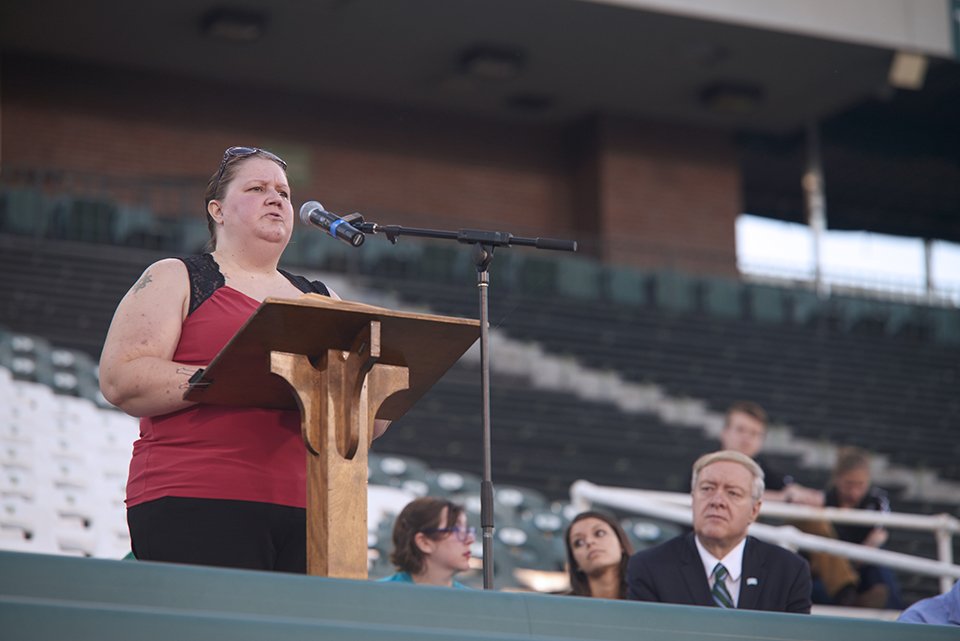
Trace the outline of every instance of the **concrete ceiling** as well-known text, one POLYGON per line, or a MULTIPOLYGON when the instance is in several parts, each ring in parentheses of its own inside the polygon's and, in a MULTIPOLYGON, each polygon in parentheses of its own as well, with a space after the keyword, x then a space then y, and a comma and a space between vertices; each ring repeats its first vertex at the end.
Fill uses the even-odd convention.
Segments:
MULTIPOLYGON (((253 75, 283 89, 346 99, 501 119, 528 119, 559 124, 592 114, 611 114, 751 131, 788 132, 808 119, 826 117, 877 93, 884 86, 891 51, 573 0, 245 0, 237 5, 263 18, 263 36, 251 42, 226 41, 204 33, 201 24, 214 8, 232 5, 200 0, 65 2, 61 0, 6 0, 0 7, 0 42, 5 50, 168 73, 234 83, 253 75), (518 68, 514 77, 488 77, 465 70, 464 56, 479 49, 512 57, 518 68)), ((495 58, 485 63, 491 76, 510 74, 495 58)))

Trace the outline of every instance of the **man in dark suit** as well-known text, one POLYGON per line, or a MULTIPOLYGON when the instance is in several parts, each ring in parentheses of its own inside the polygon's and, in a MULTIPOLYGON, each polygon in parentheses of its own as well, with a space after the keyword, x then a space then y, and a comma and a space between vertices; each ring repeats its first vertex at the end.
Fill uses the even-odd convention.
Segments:
POLYGON ((744 609, 809 613, 811 608, 811 578, 808 562, 792 552, 747 536, 747 530, 759 513, 764 487, 762 470, 751 458, 739 452, 725 450, 705 455, 694 464, 692 481, 693 533, 679 536, 658 546, 636 553, 628 563, 628 597, 635 600, 744 609))

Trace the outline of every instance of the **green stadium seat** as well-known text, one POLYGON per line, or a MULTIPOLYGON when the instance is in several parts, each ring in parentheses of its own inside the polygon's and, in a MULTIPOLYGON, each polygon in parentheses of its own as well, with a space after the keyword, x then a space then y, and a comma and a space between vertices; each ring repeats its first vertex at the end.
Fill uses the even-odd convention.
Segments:
POLYGON ((112 236, 115 241, 121 244, 141 247, 145 246, 144 240, 154 235, 156 226, 155 219, 152 212, 149 208, 141 206, 120 206, 112 224, 112 236))
POLYGON ((557 292, 558 284, 558 268, 556 260, 529 255, 524 257, 524 261, 518 273, 518 284, 521 291, 537 297, 548 297, 553 295, 557 292))
POLYGON ((782 323, 785 318, 784 305, 785 289, 769 285, 753 284, 746 287, 749 293, 750 317, 757 321, 773 323, 782 323))
POLYGON ((49 221, 49 214, 46 202, 39 190, 30 188, 9 187, 0 192, 0 228, 3 232, 18 235, 41 237, 45 235, 49 221))
POLYGON ((679 272, 668 270, 664 270, 654 273, 655 293, 655 300, 658 308, 673 312, 686 312, 693 311, 696 307, 696 292, 697 280, 679 272))
POLYGON ((53 210, 48 233, 51 237, 83 242, 110 244, 114 242, 114 230, 118 213, 117 205, 110 201, 95 199, 67 197, 60 199, 53 210))
POLYGON ((815 316, 816 316, 823 306, 823 302, 815 292, 801 289, 796 289, 791 291, 789 295, 790 306, 790 321, 795 324, 802 325, 806 324, 815 316))
POLYGON ((929 310, 933 330, 933 334, 936 340, 946 344, 956 345, 960 344, 960 311, 954 308, 934 308, 929 310))
POLYGON ((578 301, 584 301, 597 300, 602 293, 601 280, 604 271, 597 261, 572 257, 565 257, 557 260, 557 292, 578 301))
POLYGON ((52 386, 53 380, 53 367, 51 361, 51 346, 47 340, 27 334, 12 332, 0 337, 0 364, 8 368, 15 379, 20 380, 37 382, 52 386))
POLYGON ((702 282, 704 294, 703 298, 705 310, 710 314, 721 317, 737 319, 743 317, 743 307, 742 302, 743 288, 738 281, 727 279, 703 279, 702 282))
POLYGON ((438 497, 449 496, 459 493, 473 491, 477 490, 480 486, 480 478, 474 474, 453 470, 440 469, 431 472, 428 476, 428 483, 430 490, 429 495, 438 497))
POLYGON ((647 274, 637 269, 626 267, 610 267, 605 270, 605 277, 607 296, 611 302, 628 306, 642 306, 647 304, 647 286, 648 278, 647 274))

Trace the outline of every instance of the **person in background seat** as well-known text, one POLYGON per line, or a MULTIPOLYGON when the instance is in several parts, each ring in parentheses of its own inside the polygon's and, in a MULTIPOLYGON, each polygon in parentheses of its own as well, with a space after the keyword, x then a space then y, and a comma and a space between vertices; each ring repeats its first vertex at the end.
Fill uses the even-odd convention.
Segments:
POLYGON ((626 569, 633 549, 624 530, 614 518, 601 512, 587 511, 577 515, 568 526, 565 537, 568 571, 572 595, 613 599, 625 599, 627 595, 626 569))
MULTIPOLYGON (((859 448, 847 447, 839 450, 833 472, 831 485, 826 494, 825 506, 877 511, 884 513, 890 513, 890 503, 886 492, 872 484, 869 455, 859 448)), ((866 563, 856 562, 853 566, 858 573, 857 600, 863 606, 901 610, 903 606, 898 583, 892 571, 888 568, 866 563)), ((881 526, 862 526, 837 523, 833 525, 834 536, 841 540, 877 548, 883 547, 888 539, 888 531, 881 526)))
POLYGON ((422 497, 408 503, 397 517, 393 529, 393 548, 391 559, 398 572, 379 581, 461 588, 467 587, 453 579, 457 574, 470 569, 471 547, 476 540, 474 527, 468 527, 466 513, 461 506, 446 500, 430 497, 422 497))

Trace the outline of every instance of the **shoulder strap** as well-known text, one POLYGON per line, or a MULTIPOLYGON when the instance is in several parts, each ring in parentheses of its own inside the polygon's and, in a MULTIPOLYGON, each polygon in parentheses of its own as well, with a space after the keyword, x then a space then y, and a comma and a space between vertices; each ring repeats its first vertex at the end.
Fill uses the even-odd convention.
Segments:
POLYGON ((325 296, 329 296, 329 290, 323 282, 319 281, 311 281, 304 277, 299 275, 292 274, 282 269, 277 270, 290 281, 297 288, 304 293, 317 293, 325 296))
POLYGON ((177 257, 183 262, 187 268, 190 286, 190 304, 188 312, 188 316, 192 313, 219 288, 225 286, 225 280, 211 254, 206 254, 183 257, 177 257))

